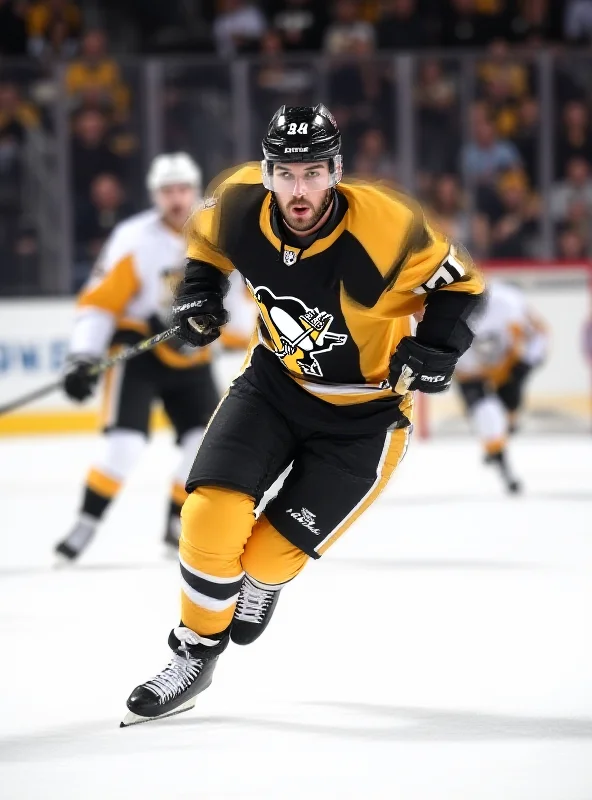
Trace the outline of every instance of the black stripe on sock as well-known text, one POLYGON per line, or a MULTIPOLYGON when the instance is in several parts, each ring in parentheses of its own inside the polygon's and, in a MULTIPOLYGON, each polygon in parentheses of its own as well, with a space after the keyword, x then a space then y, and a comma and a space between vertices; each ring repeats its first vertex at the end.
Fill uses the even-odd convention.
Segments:
POLYGON ((219 584, 200 577, 193 574, 182 565, 180 565, 181 573, 183 578, 192 589, 213 599, 220 600, 228 600, 239 592, 242 582, 242 577, 230 583, 219 584))

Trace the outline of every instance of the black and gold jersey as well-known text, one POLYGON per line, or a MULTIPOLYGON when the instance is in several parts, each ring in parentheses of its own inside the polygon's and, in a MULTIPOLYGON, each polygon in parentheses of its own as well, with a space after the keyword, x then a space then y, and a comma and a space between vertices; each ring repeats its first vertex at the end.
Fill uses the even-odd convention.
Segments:
POLYGON ((411 315, 423 309, 425 300, 435 292, 480 294, 484 283, 467 254, 459 252, 445 237, 430 228, 418 204, 383 185, 341 182, 336 189, 332 220, 312 242, 299 245, 289 238, 278 218, 272 194, 263 187, 258 165, 245 165, 226 178, 188 224, 188 259, 211 265, 226 273, 240 271, 259 309, 258 326, 246 375, 296 418, 316 416, 323 425, 343 427, 344 420, 356 421, 356 430, 381 428, 398 420, 406 424, 411 408, 411 396, 395 396, 388 384, 389 361, 401 338, 411 333, 411 315))

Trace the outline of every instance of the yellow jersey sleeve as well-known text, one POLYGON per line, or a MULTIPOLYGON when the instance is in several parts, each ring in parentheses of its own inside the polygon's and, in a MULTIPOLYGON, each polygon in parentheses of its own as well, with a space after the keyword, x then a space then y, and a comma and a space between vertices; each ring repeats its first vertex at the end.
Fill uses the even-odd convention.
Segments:
POLYGON ((90 307, 98 308, 117 317, 122 315, 130 301, 141 289, 141 281, 134 253, 135 248, 131 236, 124 229, 119 231, 116 229, 105 245, 91 276, 90 280, 80 293, 77 304, 79 308, 90 307))
POLYGON ((220 176, 212 182, 208 188, 206 198, 202 206, 196 210, 189 220, 186 226, 187 255, 189 259, 205 262, 217 268, 225 274, 232 272, 236 267, 224 252, 220 242, 221 213, 223 215, 224 196, 227 191, 242 184, 251 185, 261 182, 261 175, 259 167, 253 164, 247 164, 220 176))

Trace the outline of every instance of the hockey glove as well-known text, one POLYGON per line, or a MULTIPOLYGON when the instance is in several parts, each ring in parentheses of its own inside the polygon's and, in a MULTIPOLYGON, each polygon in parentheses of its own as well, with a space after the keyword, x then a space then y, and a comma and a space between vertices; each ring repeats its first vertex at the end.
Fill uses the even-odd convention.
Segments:
POLYGON ((458 360, 458 354, 452 351, 444 351, 421 344, 414 338, 406 336, 400 342, 390 362, 389 381, 394 392, 402 395, 409 391, 419 390, 425 393, 436 393, 444 391, 449 387, 454 369, 458 360))
POLYGON ((178 338, 193 346, 202 347, 212 343, 220 336, 220 328, 228 322, 229 316, 223 305, 223 300, 229 285, 228 279, 216 268, 198 262, 188 261, 185 276, 179 287, 172 310, 173 322, 180 327, 178 338))
POLYGON ((88 356, 71 356, 67 359, 63 382, 64 391, 69 398, 77 402, 82 402, 93 394, 94 390, 99 379, 99 375, 94 375, 90 374, 90 369, 98 364, 98 360, 88 356))

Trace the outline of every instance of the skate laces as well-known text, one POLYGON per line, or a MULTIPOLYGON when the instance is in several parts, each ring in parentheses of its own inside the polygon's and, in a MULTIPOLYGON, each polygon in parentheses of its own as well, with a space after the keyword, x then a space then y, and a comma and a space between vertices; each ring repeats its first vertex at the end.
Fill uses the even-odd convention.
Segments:
POLYGON ((143 685, 157 696, 161 704, 175 697, 190 686, 193 681, 199 674, 203 665, 203 661, 187 655, 175 654, 166 668, 154 678, 143 685))
POLYGON ((234 616, 235 619, 256 624, 261 624, 265 617, 266 612, 276 593, 279 589, 268 590, 257 587, 245 578, 242 584, 234 616))

